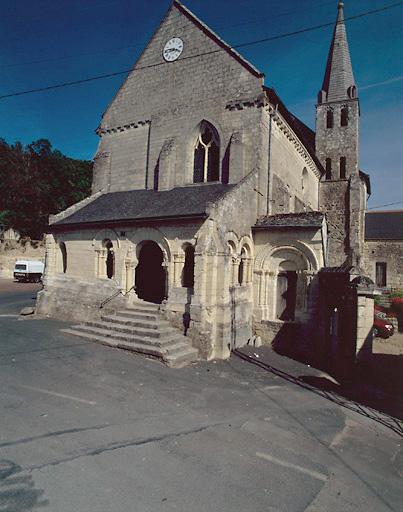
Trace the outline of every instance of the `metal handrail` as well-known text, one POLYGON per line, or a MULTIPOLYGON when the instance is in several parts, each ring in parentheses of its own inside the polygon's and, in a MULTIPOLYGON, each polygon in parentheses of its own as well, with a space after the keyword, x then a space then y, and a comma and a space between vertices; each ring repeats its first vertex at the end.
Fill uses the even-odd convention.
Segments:
POLYGON ((121 295, 124 297, 126 297, 131 291, 135 289, 135 285, 134 285, 126 292, 121 291, 123 290, 119 290, 116 292, 114 294, 103 301, 101 303, 99 307, 99 309, 103 309, 105 305, 112 301, 112 300, 120 295, 121 295))

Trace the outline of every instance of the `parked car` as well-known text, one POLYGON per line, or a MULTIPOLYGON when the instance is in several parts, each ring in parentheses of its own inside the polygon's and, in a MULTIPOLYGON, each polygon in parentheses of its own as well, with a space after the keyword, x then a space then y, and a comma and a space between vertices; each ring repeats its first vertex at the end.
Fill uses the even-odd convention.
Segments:
POLYGON ((377 317, 376 312, 374 315, 373 333, 375 337, 380 337, 385 339, 388 338, 394 334, 394 326, 386 319, 377 317))
POLYGON ((44 270, 44 263, 37 261, 24 260, 20 260, 15 263, 14 272, 14 278, 18 281, 31 282, 35 282, 37 283, 41 281, 44 270))
POLYGON ((374 315, 376 318, 385 319, 388 317, 388 313, 387 311, 384 307, 377 305, 375 305, 374 308, 374 315))

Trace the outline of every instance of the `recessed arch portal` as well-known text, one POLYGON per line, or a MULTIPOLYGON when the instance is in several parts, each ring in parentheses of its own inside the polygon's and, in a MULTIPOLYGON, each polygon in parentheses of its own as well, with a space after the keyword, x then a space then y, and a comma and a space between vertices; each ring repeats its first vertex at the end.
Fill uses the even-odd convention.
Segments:
POLYGON ((166 298, 167 292, 167 282, 166 267, 164 264, 164 255, 158 244, 155 241, 147 240, 140 243, 137 249, 138 253, 138 264, 136 268, 135 281, 136 292, 139 298, 148 302, 160 303, 166 298))
POLYGON ((295 241, 295 246, 270 246, 269 244, 260 251, 256 259, 255 269, 259 277, 257 295, 264 319, 271 320, 293 321, 302 317, 306 312, 309 302, 308 298, 312 277, 318 270, 318 264, 315 254, 307 245, 299 241, 295 241))

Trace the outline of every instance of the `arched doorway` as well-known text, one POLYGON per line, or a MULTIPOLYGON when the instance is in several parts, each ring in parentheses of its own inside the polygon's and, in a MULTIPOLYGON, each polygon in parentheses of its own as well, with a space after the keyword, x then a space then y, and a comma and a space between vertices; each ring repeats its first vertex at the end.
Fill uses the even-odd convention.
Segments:
POLYGON ((141 247, 138 259, 139 262, 136 268, 135 283, 137 295, 140 299, 150 302, 157 303, 161 303, 166 297, 166 276, 165 267, 162 266, 164 258, 161 250, 157 243, 150 241, 146 241, 141 247))
POLYGON ((102 244, 103 246, 106 250, 106 258, 105 262, 106 266, 106 274, 108 279, 112 279, 114 277, 115 269, 115 260, 114 256, 113 245, 110 239, 104 239, 102 244))
POLYGON ((194 278, 195 256, 195 250, 193 246, 187 245, 185 249, 185 260, 183 269, 182 274, 182 287, 189 288, 194 288, 194 278))
POLYGON ((295 320, 295 316, 297 293, 297 281, 298 277, 296 271, 281 271, 277 277, 277 318, 284 321, 291 321, 295 320))

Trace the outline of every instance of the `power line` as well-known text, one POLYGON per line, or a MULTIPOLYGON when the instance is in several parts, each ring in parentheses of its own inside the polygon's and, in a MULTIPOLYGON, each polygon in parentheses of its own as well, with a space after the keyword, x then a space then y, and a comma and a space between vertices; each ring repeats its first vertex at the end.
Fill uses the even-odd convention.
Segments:
MULTIPOLYGON (((39 88, 6 94, 0 96, 0 100, 12 97, 20 96, 24 95, 77 85, 94 81, 118 76, 146 69, 153 68, 168 64, 165 62, 159 62, 145 66, 140 66, 134 69, 124 70, 116 72, 63 83, 51 85, 39 88)), ((294 36, 332 26, 334 26, 334 22, 327 23, 305 28, 299 30, 248 42, 240 43, 231 47, 231 49, 237 49, 294 36)), ((402 1, 391 4, 356 15, 345 18, 345 21, 355 20, 360 18, 389 10, 403 5, 402 1)), ((182 57, 179 62, 214 54, 228 50, 219 48, 219 49, 193 55, 186 57, 182 57)))
POLYGON ((397 205, 403 204, 403 201, 398 201, 400 202, 397 202, 386 204, 376 206, 370 207, 372 208, 367 208, 367 210, 373 210, 385 207, 397 205))
MULTIPOLYGON (((253 24, 257 24, 264 23, 268 21, 282 17, 290 16, 291 15, 295 15, 296 12, 305 11, 307 10, 305 6, 300 8, 294 9, 276 14, 272 15, 268 18, 267 17, 246 21, 232 25, 220 26, 216 28, 220 30, 226 28, 235 28, 246 25, 253 24)), ((326 5, 335 4, 334 0, 323 2, 317 5, 310 7, 310 12, 314 8, 318 8, 326 5)))
MULTIPOLYGON (((314 26, 288 33, 261 39, 236 45, 234 48, 239 48, 246 47, 252 45, 271 41, 287 37, 295 36, 300 34, 317 30, 323 28, 336 25, 334 22, 329 22, 324 24, 314 26)), ((380 8, 364 12, 357 15, 351 16, 344 19, 344 21, 348 21, 358 19, 366 16, 371 15, 391 9, 397 7, 402 6, 403 2, 399 2, 387 5, 380 8)))
POLYGON ((140 44, 136 44, 138 45, 124 46, 116 48, 106 49, 102 51, 94 52, 83 53, 72 55, 68 55, 51 58, 43 59, 34 61, 24 62, 12 64, 8 64, 0 66, 0 69, 7 69, 16 67, 20 67, 40 64, 52 62, 56 62, 83 57, 86 57, 100 55, 111 53, 116 53, 125 50, 139 48, 143 45, 140 44))
MULTIPOLYGON (((1 64, 0 69, 6 69, 46 63, 51 62, 55 62, 89 56, 101 55, 111 53, 116 53, 125 50, 129 50, 143 47, 142 43, 106 49, 101 51, 85 53, 80 53, 72 55, 68 55, 59 57, 49 58, 25 62, 2 65, 1 64)), ((218 30, 248 25, 250 24, 261 23, 281 17, 289 16, 297 12, 306 9, 294 9, 294 10, 281 13, 274 15, 269 18, 263 18, 259 20, 253 20, 245 21, 241 23, 232 25, 227 25, 218 27, 218 30)), ((334 0, 318 4, 316 7, 324 6, 330 4, 334 4, 334 0)))

